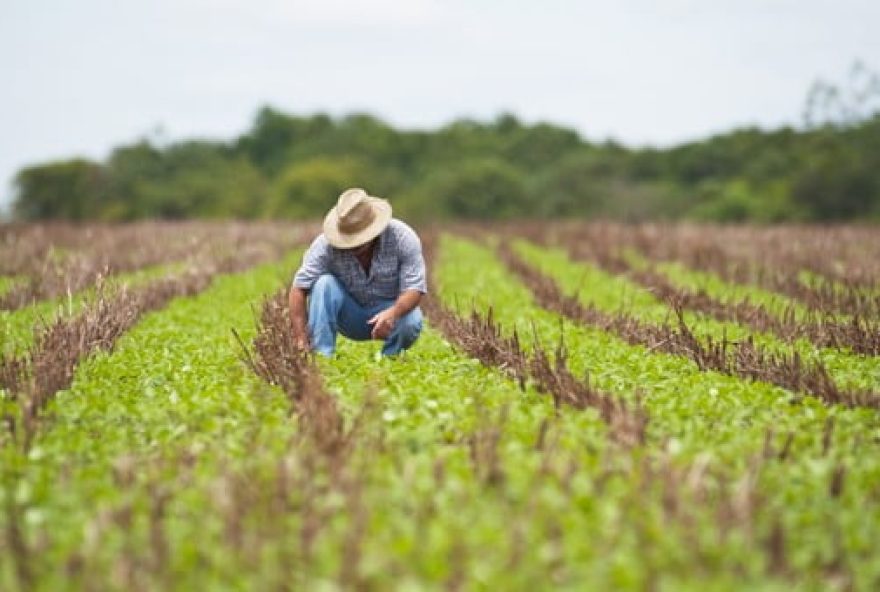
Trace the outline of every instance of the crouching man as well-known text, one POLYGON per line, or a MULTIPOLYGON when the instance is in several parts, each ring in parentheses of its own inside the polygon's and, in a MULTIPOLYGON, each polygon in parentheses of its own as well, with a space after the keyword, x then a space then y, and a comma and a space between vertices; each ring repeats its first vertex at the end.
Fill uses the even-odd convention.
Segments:
POLYGON ((353 188, 343 192, 324 220, 322 233, 313 242, 305 254, 302 265, 296 273, 289 294, 290 315, 295 346, 306 351, 312 350, 327 357, 334 355, 337 334, 356 340, 383 339, 382 355, 393 356, 411 347, 418 337, 422 327, 422 314, 418 306, 427 289, 425 264, 418 236, 406 223, 392 218, 392 208, 386 200, 368 195, 363 189, 353 188))

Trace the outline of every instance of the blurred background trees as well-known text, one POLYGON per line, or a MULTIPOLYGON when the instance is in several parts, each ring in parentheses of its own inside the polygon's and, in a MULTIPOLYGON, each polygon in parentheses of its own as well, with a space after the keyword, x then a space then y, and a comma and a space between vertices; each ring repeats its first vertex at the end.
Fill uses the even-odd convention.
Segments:
POLYGON ((746 128, 666 149, 625 147, 615 142, 591 143, 569 129, 547 123, 526 124, 507 112, 486 123, 463 118, 434 131, 397 130, 369 114, 293 116, 267 106, 259 110, 249 131, 229 142, 183 141, 160 146, 146 139, 115 149, 105 162, 75 159, 32 166, 18 172, 13 213, 18 219, 116 219, 204 217, 269 218, 321 217, 345 187, 360 186, 392 200, 397 214, 416 221, 441 218, 600 217, 628 220, 663 219, 776 222, 783 221, 880 220, 880 78, 858 62, 844 85, 816 82, 807 98, 803 126, 768 130, 746 128))

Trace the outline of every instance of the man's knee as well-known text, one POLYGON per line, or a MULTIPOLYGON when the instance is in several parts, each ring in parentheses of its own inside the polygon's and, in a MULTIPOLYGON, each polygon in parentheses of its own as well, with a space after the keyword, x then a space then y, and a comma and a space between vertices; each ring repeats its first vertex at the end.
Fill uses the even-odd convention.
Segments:
POLYGON ((309 302, 310 320, 313 320, 315 314, 330 314, 335 316, 342 304, 344 297, 344 289, 340 281, 334 276, 330 274, 324 274, 319 276, 312 286, 309 295, 309 302))
POLYGON ((423 319, 421 310, 417 307, 399 319, 398 321, 401 325, 399 329, 403 341, 407 343, 412 343, 417 339, 422 329, 423 319))
POLYGON ((328 292, 342 292, 342 287, 341 283, 333 274, 323 274, 317 278, 311 289, 311 294, 313 295, 317 294, 322 295, 328 292))

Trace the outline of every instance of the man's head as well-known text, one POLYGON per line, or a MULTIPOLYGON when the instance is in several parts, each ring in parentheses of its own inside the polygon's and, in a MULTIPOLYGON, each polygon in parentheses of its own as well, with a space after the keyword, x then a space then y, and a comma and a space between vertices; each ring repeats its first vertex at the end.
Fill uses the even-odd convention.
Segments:
POLYGON ((332 208, 326 216, 323 223, 323 231, 328 241, 333 247, 341 249, 353 249, 367 244, 380 235, 391 219, 392 209, 390 205, 386 200, 368 195, 365 190, 358 188, 353 188, 345 191, 340 195, 336 206, 332 208))

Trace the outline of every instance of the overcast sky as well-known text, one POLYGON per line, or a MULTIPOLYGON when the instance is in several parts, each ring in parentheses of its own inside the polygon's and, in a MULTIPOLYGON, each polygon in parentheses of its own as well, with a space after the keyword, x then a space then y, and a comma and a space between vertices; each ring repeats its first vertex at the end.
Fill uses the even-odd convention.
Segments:
POLYGON ((854 60, 861 57, 873 70, 880 68, 880 0, 608 0, 604 1, 430 0, 145 0, 0 0, 0 204, 12 196, 7 181, 25 164, 80 155, 103 159, 112 147, 161 130, 166 141, 188 137, 231 138, 247 130, 258 107, 266 103, 291 113, 369 111, 400 127, 432 128, 462 116, 488 119, 503 111, 512 111, 526 121, 548 120, 576 128, 587 139, 615 138, 626 143, 666 145, 745 125, 775 126, 799 123, 807 89, 816 78, 843 82, 854 60))

